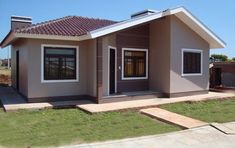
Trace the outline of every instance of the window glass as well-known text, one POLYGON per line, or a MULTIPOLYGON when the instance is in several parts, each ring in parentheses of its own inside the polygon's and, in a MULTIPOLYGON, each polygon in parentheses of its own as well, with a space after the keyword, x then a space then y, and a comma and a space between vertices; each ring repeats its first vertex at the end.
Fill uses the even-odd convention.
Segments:
POLYGON ((76 79, 76 49, 74 48, 57 48, 45 47, 44 50, 44 79, 47 80, 63 80, 76 79))
POLYGON ((146 75, 146 51, 131 51, 125 50, 124 53, 124 77, 145 77, 146 75))
POLYGON ((183 73, 186 74, 200 74, 201 72, 201 53, 199 52, 192 52, 184 51, 183 54, 183 73))

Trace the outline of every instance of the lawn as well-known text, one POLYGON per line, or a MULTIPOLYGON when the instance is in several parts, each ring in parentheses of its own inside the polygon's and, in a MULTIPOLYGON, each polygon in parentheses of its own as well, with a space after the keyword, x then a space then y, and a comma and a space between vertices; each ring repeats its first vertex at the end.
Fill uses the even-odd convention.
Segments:
POLYGON ((0 114, 0 143, 2 146, 13 147, 29 147, 42 146, 46 147, 51 146, 55 146, 73 144, 77 144, 87 142, 101 141, 115 139, 119 139, 123 138, 157 134, 180 130, 180 128, 175 126, 164 123, 150 118, 140 114, 134 111, 116 112, 102 113, 91 115, 77 109, 62 109, 58 110, 52 109, 46 109, 48 110, 30 111, 23 111, 5 113, 1 109, 0 114))
POLYGON ((190 117, 204 121, 209 122, 215 122, 222 123, 226 122, 235 121, 235 98, 233 99, 216 100, 201 102, 190 102, 178 103, 162 105, 160 106, 163 110, 164 109, 177 113, 190 117))

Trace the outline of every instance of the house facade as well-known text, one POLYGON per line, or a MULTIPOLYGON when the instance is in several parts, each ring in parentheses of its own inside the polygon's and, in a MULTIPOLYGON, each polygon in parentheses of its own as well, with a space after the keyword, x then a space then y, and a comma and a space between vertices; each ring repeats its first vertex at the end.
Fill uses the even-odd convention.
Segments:
POLYGON ((164 11, 158 11, 148 10, 134 14, 129 20, 118 22, 107 20, 71 16, 34 25, 29 24, 32 18, 12 17, 12 24, 13 28, 1 43, 2 48, 11 44, 12 50, 12 85, 31 102, 78 99, 91 99, 98 103, 102 103, 105 99, 114 101, 120 98, 124 98, 134 99, 139 97, 146 98, 156 96, 162 96, 173 97, 208 93, 209 87, 209 49, 220 48, 225 47, 225 43, 195 17, 189 11, 182 7, 172 9, 168 9, 164 11))
POLYGON ((235 87, 235 62, 212 62, 210 68, 210 88, 223 87, 227 88, 226 87, 230 88, 231 87, 235 87))

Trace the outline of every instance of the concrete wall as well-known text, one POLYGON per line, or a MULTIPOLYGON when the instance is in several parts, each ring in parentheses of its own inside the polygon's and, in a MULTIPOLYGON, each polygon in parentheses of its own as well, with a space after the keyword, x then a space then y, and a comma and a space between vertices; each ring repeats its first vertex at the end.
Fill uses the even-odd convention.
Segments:
MULTIPOLYGON (((148 24, 146 25, 138 26, 136 27, 121 31, 117 33, 116 41, 117 43, 117 67, 119 67, 123 68, 122 65, 122 48, 132 48, 149 49, 149 26, 148 24)), ((117 91, 120 92, 124 92, 141 91, 148 90, 149 88, 149 83, 148 79, 138 80, 122 80, 121 77, 121 69, 118 69, 117 74, 117 91)))
POLYGON ((170 28, 171 32, 171 52, 170 65, 171 69, 170 76, 170 93, 178 93, 182 92, 199 91, 208 90, 209 88, 209 44, 204 40, 195 32, 193 31, 175 16, 171 16, 170 18, 171 20, 171 24, 170 28), (182 62, 181 64, 182 54, 182 48, 199 49, 203 50, 203 72, 202 76, 181 76, 182 62))
POLYGON ((102 77, 103 75, 102 81, 103 79, 103 96, 107 96, 109 94, 108 90, 109 92, 109 79, 108 81, 109 75, 108 66, 109 60, 108 62, 109 46, 117 47, 116 46, 116 36, 117 35, 114 34, 110 35, 102 37, 102 45, 103 57, 102 61, 103 65, 103 73, 102 77))
POLYGON ((235 74, 233 73, 231 73, 225 72, 221 74, 221 82, 223 86, 228 87, 235 87, 235 74))
POLYGON ((88 83, 87 86, 87 91, 89 92, 87 92, 90 96, 95 97, 96 97, 97 91, 96 92, 97 88, 97 83, 96 70, 97 72, 96 65, 96 40, 89 40, 87 43, 87 73, 88 78, 87 83, 88 83))
POLYGON ((12 85, 15 89, 16 87, 17 80, 16 71, 16 51, 19 51, 19 91, 22 95, 27 96, 28 96, 28 53, 27 40, 19 39, 21 40, 19 40, 13 44, 12 43, 11 54, 11 65, 12 81, 12 85))
POLYGON ((12 63, 12 86, 16 88, 16 51, 19 50, 19 92, 28 98, 36 98, 49 97, 62 96, 85 95, 89 95, 96 98, 96 87, 97 89, 96 80, 96 40, 90 40, 82 42, 57 41, 51 40, 43 40, 25 39, 21 39, 13 43, 11 51, 12 63), (69 45, 79 46, 79 82, 75 82, 47 83, 41 83, 41 44, 69 45))
POLYGON ((170 19, 171 18, 167 17, 162 19, 154 21, 150 24, 150 41, 149 62, 149 86, 150 90, 158 91, 160 92, 169 93, 170 89, 170 19))

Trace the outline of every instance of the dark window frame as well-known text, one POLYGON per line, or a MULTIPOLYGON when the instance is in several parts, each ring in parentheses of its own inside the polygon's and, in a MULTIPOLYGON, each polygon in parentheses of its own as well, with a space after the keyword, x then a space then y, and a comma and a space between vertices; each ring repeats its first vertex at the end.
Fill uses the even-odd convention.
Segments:
POLYGON ((144 79, 148 79, 148 49, 144 49, 130 48, 123 48, 122 51, 122 80, 133 80, 144 79), (133 75, 129 76, 127 76, 125 72, 126 67, 126 63, 127 57, 129 60, 133 60, 134 64, 133 65, 133 75), (141 62, 141 60, 144 60, 144 73, 143 75, 139 75, 137 74, 138 72, 137 73, 138 69, 137 66, 138 62, 141 62), (125 53, 127 52, 143 52, 144 54, 144 58, 143 58, 136 56, 137 57, 133 56, 126 56, 125 53))
POLYGON ((203 73, 203 68, 202 70, 203 64, 203 51, 199 49, 182 49, 182 76, 201 76, 203 73), (190 59, 193 61, 188 61, 188 62, 185 60, 190 60, 190 59))
POLYGON ((79 51, 77 46, 53 46, 41 45, 43 46, 42 50, 43 50, 43 71, 42 73, 43 77, 42 82, 71 82, 78 81, 78 53, 79 51), (49 62, 47 58, 53 58, 57 60, 58 62, 58 72, 59 70, 58 76, 53 78, 53 75, 51 78, 50 76, 46 74, 48 72, 46 68, 48 67, 46 66, 47 62, 49 62), (72 55, 66 54, 47 54, 46 51, 49 50, 54 50, 52 49, 59 50, 68 50, 73 51, 73 53, 72 55), (66 68, 64 68, 64 66, 69 64, 69 62, 72 62, 73 68, 74 68, 71 75, 71 73, 71 71, 68 72, 66 68))

